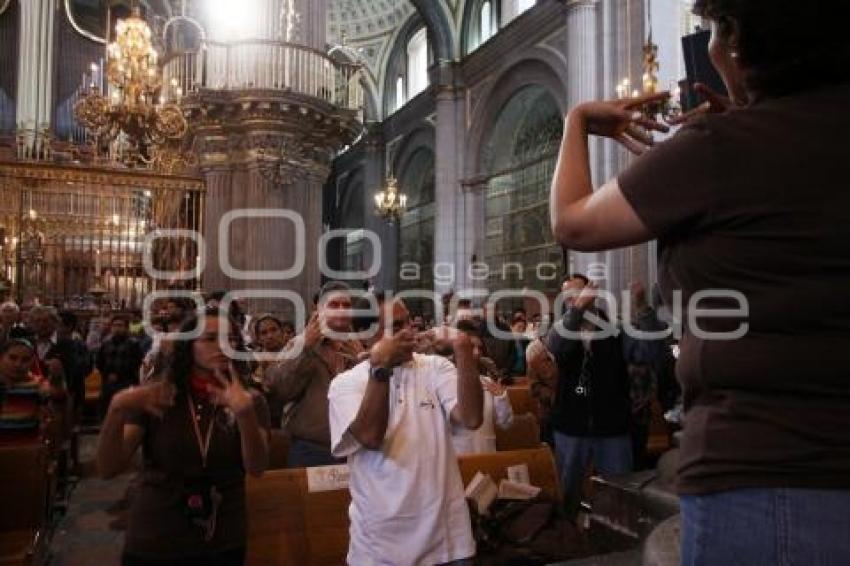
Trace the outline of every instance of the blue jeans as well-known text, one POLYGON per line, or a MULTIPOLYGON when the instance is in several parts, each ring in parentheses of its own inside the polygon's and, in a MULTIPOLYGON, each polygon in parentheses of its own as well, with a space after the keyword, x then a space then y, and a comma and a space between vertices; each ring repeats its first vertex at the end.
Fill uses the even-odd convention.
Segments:
POLYGON ((822 490, 779 488, 758 488, 754 489, 738 489, 707 495, 681 497, 682 535, 682 566, 689 566, 756 566, 760 565, 781 566, 827 566, 850 565, 850 490, 822 490))
POLYGON ((582 484, 591 458, 599 474, 604 476, 631 472, 633 463, 631 435, 603 437, 585 437, 567 436, 555 430, 554 435, 556 460, 562 489, 564 493, 567 510, 571 512, 577 511, 580 500, 582 484))

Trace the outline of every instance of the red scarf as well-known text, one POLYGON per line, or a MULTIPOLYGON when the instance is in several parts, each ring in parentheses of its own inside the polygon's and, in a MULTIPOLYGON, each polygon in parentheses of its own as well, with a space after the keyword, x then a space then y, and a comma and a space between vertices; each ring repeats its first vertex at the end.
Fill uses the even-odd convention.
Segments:
POLYGON ((211 373, 194 370, 190 373, 189 386, 189 390, 193 398, 200 400, 209 401, 213 390, 219 389, 217 382, 211 373))

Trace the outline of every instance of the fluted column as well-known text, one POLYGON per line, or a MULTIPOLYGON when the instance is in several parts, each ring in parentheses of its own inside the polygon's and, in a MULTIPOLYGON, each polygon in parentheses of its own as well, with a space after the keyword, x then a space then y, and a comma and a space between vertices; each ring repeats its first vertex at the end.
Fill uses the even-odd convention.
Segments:
POLYGON ((17 84, 16 113, 18 130, 27 131, 28 146, 34 142, 34 138, 29 133, 50 128, 53 84, 52 76, 54 18, 56 13, 56 0, 19 0, 20 16, 18 63, 19 74, 17 84))
POLYGON ((445 64, 434 69, 437 86, 436 98, 435 191, 436 206, 434 263, 453 266, 455 274, 455 284, 451 285, 435 281, 435 291, 442 294, 451 288, 460 289, 466 286, 466 274, 469 264, 468 251, 474 238, 465 238, 466 218, 465 194, 460 183, 465 154, 462 136, 465 131, 464 118, 464 88, 459 84, 460 72, 456 64, 445 64))
POLYGON ((229 168, 223 167, 214 167, 204 171, 207 192, 205 208, 204 238, 206 245, 206 266, 203 276, 204 287, 209 290, 229 289, 231 285, 230 279, 223 272, 219 262, 220 252, 218 237, 220 219, 231 207, 231 189, 233 172, 229 168))
MULTIPOLYGON (((568 108, 572 108, 581 103, 597 99, 599 95, 598 89, 600 74, 598 52, 598 19, 599 0, 567 0, 567 59, 569 78, 567 86, 568 108)), ((606 253, 581 253, 571 252, 572 270, 598 276, 596 266, 606 263, 606 253)), ((598 185, 600 170, 597 162, 598 144, 591 139, 590 151, 593 179, 598 185)))

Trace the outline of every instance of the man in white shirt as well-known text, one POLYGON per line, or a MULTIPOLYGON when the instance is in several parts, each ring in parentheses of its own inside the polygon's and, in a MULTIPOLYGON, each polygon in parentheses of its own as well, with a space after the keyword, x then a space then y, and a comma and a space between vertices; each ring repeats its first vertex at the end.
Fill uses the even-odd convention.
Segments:
POLYGON ((409 312, 400 300, 385 303, 380 324, 385 335, 371 348, 370 359, 337 376, 332 382, 328 393, 332 450, 335 457, 348 457, 351 490, 349 564, 357 566, 384 565, 407 566, 464 563, 476 553, 462 481, 451 439, 451 426, 463 426, 471 430, 477 429, 482 423, 483 395, 469 337, 461 333, 454 340, 457 368, 442 357, 414 354, 415 338, 410 326, 409 312))

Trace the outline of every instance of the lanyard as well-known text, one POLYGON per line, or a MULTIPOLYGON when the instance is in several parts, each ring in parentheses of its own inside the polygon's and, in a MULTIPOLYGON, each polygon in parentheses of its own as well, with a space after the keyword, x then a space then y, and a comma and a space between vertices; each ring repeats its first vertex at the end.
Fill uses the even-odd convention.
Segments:
POLYGON ((215 419, 215 409, 211 415, 207 430, 205 440, 202 440, 200 428, 199 419, 194 407, 191 396, 187 394, 187 400, 190 412, 195 436, 198 446, 202 461, 202 467, 206 469, 207 460, 215 419))

